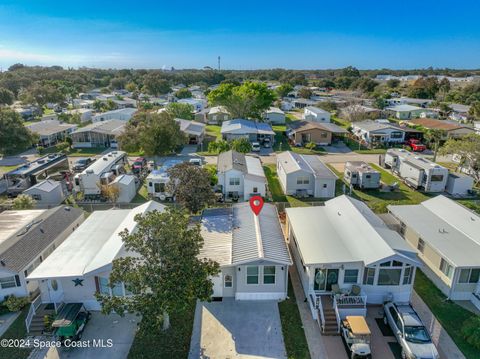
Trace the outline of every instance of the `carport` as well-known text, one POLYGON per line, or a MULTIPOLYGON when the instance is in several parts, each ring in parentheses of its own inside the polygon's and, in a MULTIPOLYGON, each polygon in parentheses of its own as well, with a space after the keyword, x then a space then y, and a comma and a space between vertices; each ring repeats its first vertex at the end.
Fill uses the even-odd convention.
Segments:
POLYGON ((189 356, 190 359, 207 358, 235 358, 239 357, 258 358, 286 358, 286 355, 277 301, 237 301, 229 298, 219 302, 197 302, 189 356))

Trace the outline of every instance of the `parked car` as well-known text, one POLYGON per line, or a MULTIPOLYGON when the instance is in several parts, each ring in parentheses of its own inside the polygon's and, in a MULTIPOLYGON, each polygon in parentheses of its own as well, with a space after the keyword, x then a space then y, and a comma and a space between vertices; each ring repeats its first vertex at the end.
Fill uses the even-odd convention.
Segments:
POLYGON ((411 138, 413 139, 406 140, 406 144, 411 147, 412 151, 417 152, 422 152, 426 150, 426 146, 420 142, 420 140, 411 138))
POLYGON ((252 151, 255 152, 259 152, 261 148, 260 143, 256 142, 252 142, 252 151))
POLYGON ((141 173, 146 166, 147 166, 147 162, 145 158, 141 157, 139 157, 133 162, 132 167, 132 172, 136 174, 141 173))
POLYGON ((439 359, 438 351, 432 341, 428 331, 411 305, 405 304, 400 305, 390 302, 384 303, 384 322, 390 326, 394 334, 402 349, 402 358, 407 359, 421 358, 422 359, 439 359))
POLYGON ((201 158, 193 158, 189 160, 189 163, 196 166, 200 166, 200 167, 202 166, 202 162, 201 158))
POLYGON ((88 167, 88 166, 94 162, 95 161, 90 158, 84 158, 76 160, 73 166, 73 170, 78 171, 82 171, 88 167))
POLYGON ((85 326, 91 317, 91 313, 87 310, 82 303, 69 303, 63 305, 59 311, 52 324, 52 326, 55 330, 55 335, 63 345, 66 340, 77 341, 81 339, 85 326))

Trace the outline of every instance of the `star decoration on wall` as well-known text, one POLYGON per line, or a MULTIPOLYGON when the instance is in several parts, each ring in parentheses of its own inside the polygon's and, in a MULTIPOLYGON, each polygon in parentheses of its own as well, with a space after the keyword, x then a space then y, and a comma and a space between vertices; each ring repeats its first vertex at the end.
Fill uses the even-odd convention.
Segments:
POLYGON ((83 283, 84 279, 76 278, 78 279, 74 279, 72 280, 74 283, 75 288, 77 286, 83 286, 83 283))

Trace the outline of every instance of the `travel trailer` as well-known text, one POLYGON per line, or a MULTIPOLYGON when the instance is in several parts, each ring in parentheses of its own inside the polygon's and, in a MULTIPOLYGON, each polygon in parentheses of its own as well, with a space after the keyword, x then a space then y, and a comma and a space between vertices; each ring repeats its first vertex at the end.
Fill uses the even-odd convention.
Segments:
POLYGON ((50 175, 61 170, 68 170, 68 163, 67 156, 61 153, 54 153, 39 158, 34 161, 25 164, 5 174, 5 178, 7 182, 7 194, 10 196, 16 196, 25 190, 33 186, 50 175))
POLYGON ((380 173, 374 169, 366 163, 361 161, 350 161, 346 162, 344 174, 344 178, 347 183, 355 187, 363 189, 376 189, 380 187, 380 173))
POLYGON ((173 159, 171 160, 167 160, 160 169, 152 171, 147 177, 147 192, 151 197, 155 197, 163 201, 168 200, 173 200, 172 195, 166 191, 166 186, 169 180, 168 169, 174 166, 183 162, 184 161, 178 160, 173 159))
POLYGON ((449 174, 448 169, 433 162, 425 158, 402 149, 388 149, 385 158, 385 166, 390 169, 405 181, 406 184, 416 189, 420 188, 427 192, 441 192, 445 191, 447 180, 449 174))
POLYGON ((124 166, 128 161, 126 152, 120 151, 114 151, 105 155, 96 161, 79 174, 75 175, 75 190, 78 192, 82 192, 86 196, 98 196, 101 192, 100 184, 108 184, 114 181, 117 175, 125 173, 125 169, 124 166))

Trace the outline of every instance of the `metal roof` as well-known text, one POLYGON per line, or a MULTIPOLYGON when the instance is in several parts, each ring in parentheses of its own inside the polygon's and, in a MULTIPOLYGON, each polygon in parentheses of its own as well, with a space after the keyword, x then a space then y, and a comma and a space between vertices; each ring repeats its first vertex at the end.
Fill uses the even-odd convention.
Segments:
POLYGON ((93 212, 79 228, 74 232, 47 258, 29 275, 28 279, 39 279, 61 277, 77 277, 86 275, 111 264, 114 259, 125 254, 123 250, 123 242, 118 234, 125 229, 133 232, 137 225, 134 219, 135 215, 153 210, 163 210, 164 206, 156 202, 150 201, 131 210, 113 209, 93 212))
POLYGON ((66 131, 75 129, 78 125, 74 124, 63 123, 57 120, 43 120, 45 121, 36 122, 26 126, 29 130, 42 136, 48 136, 60 133, 66 131))
POLYGON ((265 203, 258 217, 253 213, 248 203, 240 203, 228 209, 216 209, 203 211, 202 220, 202 235, 205 241, 201 256, 218 261, 222 265, 236 265, 259 260, 263 260, 288 265, 292 263, 278 218, 278 214, 275 205, 265 203))
POLYGON ((387 150, 387 154, 393 156, 397 156, 403 159, 401 160, 417 168, 422 169, 428 170, 434 168, 443 169, 448 173, 448 169, 418 154, 413 153, 403 149, 397 149, 393 148, 387 150))
POLYGON ((104 121, 96 122, 86 126, 78 129, 71 134, 86 132, 91 132, 105 134, 118 135, 123 133, 126 123, 126 122, 121 120, 115 119, 111 119, 113 120, 108 120, 104 121))
POLYGON ((332 123, 322 123, 300 120, 294 121, 288 124, 288 128, 291 129, 291 133, 306 131, 313 129, 317 129, 326 131, 334 133, 347 133, 348 131, 343 128, 336 125, 332 123))
POLYGON ((236 119, 232 120, 222 122, 221 133, 224 134, 228 133, 247 134, 267 134, 274 135, 275 133, 270 125, 266 123, 251 121, 243 119, 236 119))
POLYGON ((397 112, 408 112, 418 110, 423 110, 423 108, 406 104, 400 104, 398 105, 390 106, 385 108, 385 110, 387 110, 397 112))
POLYGON ((330 112, 324 110, 320 108, 313 106, 309 106, 304 109, 307 110, 308 110, 316 114, 320 115, 329 114, 330 116, 330 112))
POLYGON ((82 175, 92 172, 96 174, 100 175, 106 170, 110 170, 111 166, 115 164, 124 157, 126 157, 126 152, 122 151, 112 151, 104 155, 99 158, 88 167, 82 171, 82 175))
POLYGON ((402 128, 391 123, 382 123, 370 120, 365 120, 367 121, 355 122, 351 126, 364 130, 368 132, 385 130, 386 129, 391 129, 398 130, 404 132, 406 130, 402 128))
POLYGON ((325 202, 325 206, 289 208, 286 209, 287 216, 297 244, 304 263, 308 265, 315 264, 361 262, 365 265, 375 264, 393 258, 415 265, 419 264, 416 259, 415 251, 404 244, 404 240, 395 232, 389 229, 364 203, 347 196, 343 195, 325 202))
POLYGON ((390 205, 388 208, 392 215, 404 223, 419 235, 426 243, 433 248, 452 264, 459 267, 480 266, 480 216, 454 201, 442 195, 440 195, 423 202, 418 205, 390 205))
POLYGON ((265 175, 259 159, 255 157, 245 155, 235 151, 231 150, 219 154, 217 161, 217 170, 222 173, 233 169, 242 172, 242 173, 260 177, 265 177, 265 175))
POLYGON ((180 126, 180 130, 185 133, 193 135, 200 136, 204 133, 205 128, 205 124, 199 122, 176 118, 175 120, 180 126))
POLYGON ((368 164, 366 162, 360 161, 347 161, 345 164, 345 168, 348 169, 353 172, 366 173, 380 173, 374 169, 368 164))
POLYGON ((315 178, 330 179, 336 179, 338 178, 317 156, 313 155, 301 155, 290 151, 286 151, 277 155, 277 163, 280 163, 284 170, 287 174, 302 170, 312 174, 315 178))
POLYGON ((27 193, 33 190, 39 190, 45 192, 50 192, 60 186, 62 185, 59 181, 55 181, 50 179, 46 179, 46 180, 40 182, 31 187, 23 192, 27 193))

